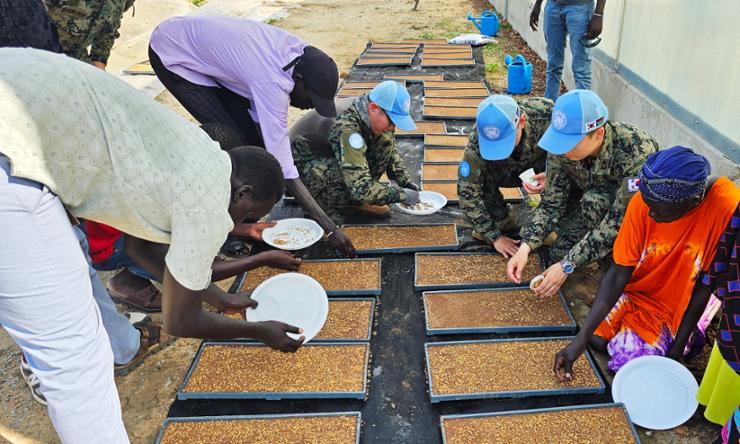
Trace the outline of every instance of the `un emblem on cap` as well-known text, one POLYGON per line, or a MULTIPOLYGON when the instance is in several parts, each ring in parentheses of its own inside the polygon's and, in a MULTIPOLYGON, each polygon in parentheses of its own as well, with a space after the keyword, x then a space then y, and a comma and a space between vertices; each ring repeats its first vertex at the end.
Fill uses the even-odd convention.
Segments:
POLYGON ((500 137, 501 133, 501 131, 498 127, 494 126, 486 126, 483 130, 485 137, 492 140, 496 140, 500 137))
POLYGON ((552 115, 552 123, 553 127, 557 130, 562 130, 566 126, 567 122, 567 117, 563 112, 559 110, 555 110, 552 115))

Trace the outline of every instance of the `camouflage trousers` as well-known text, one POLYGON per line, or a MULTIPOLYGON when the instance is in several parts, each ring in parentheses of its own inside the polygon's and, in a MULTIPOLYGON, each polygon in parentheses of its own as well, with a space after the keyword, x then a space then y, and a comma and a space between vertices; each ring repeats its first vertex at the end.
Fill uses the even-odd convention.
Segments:
MULTIPOLYGON (((570 193, 566 210, 555 230, 557 234, 557 239, 550 249, 551 262, 559 262, 576 243, 583 239, 586 234, 598 226, 613 204, 614 196, 614 190, 606 190, 601 187, 596 187, 583 192, 575 190, 570 193)), ((610 256, 598 261, 602 266, 612 260, 610 256)))
POLYGON ((357 205, 351 198, 342 178, 338 161, 333 158, 316 158, 301 138, 291 144, 295 164, 299 172, 302 181, 321 208, 337 223, 341 223, 343 218, 343 212, 357 205))

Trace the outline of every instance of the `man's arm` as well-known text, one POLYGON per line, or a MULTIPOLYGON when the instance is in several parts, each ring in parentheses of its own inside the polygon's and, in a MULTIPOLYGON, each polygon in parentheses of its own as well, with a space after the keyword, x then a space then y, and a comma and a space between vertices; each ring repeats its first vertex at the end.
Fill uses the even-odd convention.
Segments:
POLYGON ((561 160, 558 156, 548 155, 547 164, 548 184, 541 195, 541 202, 534 211, 531 222, 523 227, 520 232, 523 242, 528 244, 530 251, 540 247, 552 229, 556 227, 566 208, 567 202, 571 188, 571 181, 565 171, 561 160))
POLYGON ((326 213, 315 200, 300 178, 286 180, 286 187, 289 193, 294 196, 297 202, 310 218, 314 219, 322 228, 327 235, 329 235, 328 239, 331 245, 340 252, 343 256, 350 257, 356 257, 356 251, 351 241, 342 230, 326 213))
POLYGON ((542 0, 536 0, 532 10, 530 14, 530 26, 532 30, 536 32, 538 27, 539 15, 541 10, 542 0))
POLYGON ((329 141, 338 160, 343 181, 353 201, 377 205, 401 202, 406 196, 400 188, 394 185, 384 184, 374 180, 371 176, 365 155, 368 148, 366 142, 361 136, 361 131, 355 123, 335 123, 330 130, 329 141))
POLYGON ((386 133, 381 138, 381 142, 384 146, 380 148, 384 150, 389 150, 390 156, 390 162, 387 171, 388 177, 402 187, 406 187, 407 184, 411 182, 411 178, 407 170, 404 162, 396 147, 395 141, 395 137, 393 133, 386 133))
POLYGON ((273 348, 286 352, 295 352, 303 342, 303 338, 296 340, 289 337, 286 333, 302 333, 300 328, 280 322, 273 321, 261 322, 250 322, 233 319, 214 313, 203 310, 202 305, 202 292, 190 290, 180 285, 172 276, 166 267, 164 276, 163 307, 163 330, 175 336, 219 340, 239 338, 254 338, 273 348))
POLYGON ((683 352, 690 335, 697 324, 707 306, 711 293, 711 289, 702 283, 700 279, 697 279, 693 287, 690 301, 667 356, 680 362, 683 357, 683 352))
POLYGON ((98 30, 95 41, 91 42, 90 58, 93 63, 101 63, 103 69, 107 63, 114 43, 120 35, 119 30, 124 12, 125 2, 118 0, 107 0, 99 4, 100 11, 91 26, 91 30, 98 30))
POLYGON ((483 188, 481 184, 482 180, 484 161, 478 152, 478 138, 477 131, 473 131, 468 144, 465 149, 463 159, 458 170, 458 179, 457 186, 460 208, 466 218, 471 224, 474 230, 484 236, 488 242, 492 243, 502 235, 501 231, 492 220, 485 204, 483 188))
POLYGON ((597 0, 594 12, 591 19, 589 26, 589 30, 587 34, 587 39, 594 39, 598 37, 602 32, 603 28, 603 17, 606 0, 597 0))
POLYGON ((572 366, 576 359, 583 354, 594 332, 612 309, 623 292, 633 273, 635 267, 628 267, 616 264, 612 264, 602 280, 592 307, 578 333, 571 343, 556 354, 554 366, 555 375, 561 381, 571 380, 573 376, 572 366))
MULTIPOLYGON (((124 242, 124 253, 131 258, 148 272, 157 278, 160 282, 164 282, 165 266, 165 258, 168 251, 168 245, 146 241, 129 235, 125 235, 124 242)), ((207 302, 221 311, 228 312, 243 309, 254 302, 245 294, 233 294, 225 292, 212 283, 207 288, 198 292, 203 301, 207 302)), ((242 266, 247 265, 255 265, 261 260, 252 258, 244 258, 234 261, 214 261, 215 270, 213 280, 220 280, 237 274, 246 270, 240 270, 227 262, 240 262, 242 266)))
POLYGON ((145 241, 131 236, 126 236, 124 243, 124 252, 150 273, 162 281, 164 285, 163 298, 163 327, 165 331, 176 336, 206 339, 219 339, 252 338, 257 339, 269 346, 284 351, 296 351, 303 341, 293 340, 284 333, 301 333, 299 328, 275 321, 254 323, 231 319, 202 309, 202 302, 205 301, 225 312, 241 310, 249 306, 256 306, 256 302, 243 295, 231 294, 222 291, 215 284, 210 284, 206 289, 198 291, 190 290, 178 283, 172 276, 165 264, 164 258, 167 252, 167 245, 145 241))

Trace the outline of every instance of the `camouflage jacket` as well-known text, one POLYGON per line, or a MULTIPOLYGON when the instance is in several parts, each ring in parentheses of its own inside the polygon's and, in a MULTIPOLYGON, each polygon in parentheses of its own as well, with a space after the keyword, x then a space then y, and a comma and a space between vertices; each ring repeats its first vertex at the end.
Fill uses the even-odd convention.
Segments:
POLYGON ((484 236, 491 243, 500 237, 502 233, 484 204, 485 192, 498 192, 484 189, 484 184, 488 182, 500 184, 511 176, 515 177, 529 168, 534 168, 536 172, 544 171, 547 152, 538 147, 538 141, 549 125, 553 106, 553 101, 543 98, 526 98, 518 102, 521 113, 526 114, 526 122, 521 139, 509 158, 497 161, 488 161, 482 158, 478 143, 478 132, 473 130, 463 157, 470 167, 466 177, 458 173, 458 192, 461 210, 476 231, 484 236))
POLYGON ((579 161, 572 161, 563 156, 547 155, 547 184, 542 195, 542 201, 535 211, 531 222, 522 228, 521 233, 522 239, 533 249, 541 246, 545 238, 556 226, 565 213, 567 200, 572 189, 577 189, 585 192, 598 193, 607 201, 613 203, 608 211, 603 216, 600 223, 573 246, 563 259, 573 262, 577 267, 609 256, 620 227, 628 203, 633 193, 630 189, 627 182, 629 178, 635 178, 649 155, 659 150, 659 145, 649 134, 631 125, 607 121, 602 148, 596 158, 589 158, 579 161))
POLYGON ((411 180, 405 167, 404 162, 396 148, 394 133, 390 132, 379 135, 373 134, 369 121, 367 110, 369 99, 364 95, 359 97, 349 109, 337 117, 329 132, 329 141, 340 168, 342 178, 352 200, 377 205, 382 205, 402 201, 406 197, 401 188, 411 180), (397 185, 382 183, 378 181, 385 172, 397 185))
POLYGON ((51 18, 56 24, 59 36, 64 52, 71 57, 88 62, 96 62, 107 63, 114 42, 119 36, 118 30, 121 24, 122 16, 133 4, 135 0, 45 0, 51 18))

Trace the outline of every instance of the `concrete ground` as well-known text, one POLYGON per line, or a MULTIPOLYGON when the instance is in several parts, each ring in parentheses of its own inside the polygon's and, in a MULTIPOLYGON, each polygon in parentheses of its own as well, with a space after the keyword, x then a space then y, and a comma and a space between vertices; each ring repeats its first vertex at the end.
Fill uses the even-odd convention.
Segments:
MULTIPOLYGON (((368 40, 389 41, 404 38, 450 37, 459 33, 475 31, 465 19, 468 12, 479 9, 482 3, 467 1, 421 0, 419 10, 412 11, 414 0, 371 0, 363 2, 348 0, 320 0, 267 2, 260 0, 213 0, 197 12, 257 17, 295 33, 313 45, 323 49, 333 57, 344 76, 368 40)), ((133 443, 149 443, 153 441, 200 341, 189 339, 178 339, 172 346, 148 359, 135 371, 116 380, 121 400, 125 423, 133 443)), ((46 409, 33 401, 18 371, 19 350, 4 331, 0 331, 0 420, 0 443, 53 443, 58 441, 46 414, 46 409)), ((162 20, 170 16, 188 13, 198 9, 188 0, 137 0, 135 16, 127 12, 107 70, 117 76, 127 66, 145 59, 149 32, 162 20)), ((686 442, 691 443, 711 442, 717 430, 697 415, 688 424, 668 432, 640 433, 644 443, 686 442)), ((499 44, 487 51, 488 77, 495 89, 503 88, 505 72, 499 59, 503 51, 514 51, 522 43, 507 31, 502 33, 499 44)), ((595 282, 587 275, 570 285, 566 294, 579 321, 586 315, 590 295, 595 293, 595 282)), ((153 77, 139 76, 125 79, 154 96, 161 90, 153 77)), ((156 98, 186 116, 184 110, 165 91, 156 98)), ((301 113, 292 109, 290 121, 294 121, 301 113)), ((102 277, 110 278, 110 272, 102 277)))

